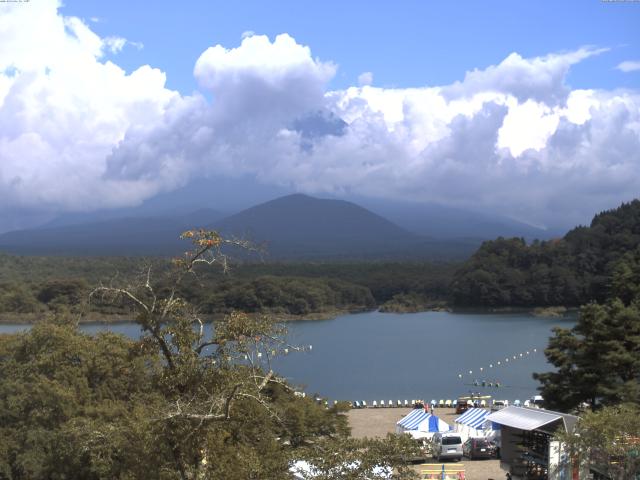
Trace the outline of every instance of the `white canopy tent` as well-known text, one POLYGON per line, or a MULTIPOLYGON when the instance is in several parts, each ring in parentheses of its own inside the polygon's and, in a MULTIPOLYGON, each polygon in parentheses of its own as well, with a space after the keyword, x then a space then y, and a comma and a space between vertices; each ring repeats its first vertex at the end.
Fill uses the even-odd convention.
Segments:
POLYGON ((482 408, 470 408, 454 421, 456 425, 455 429, 461 436, 463 441, 465 441, 471 437, 488 437, 492 435, 492 423, 486 419, 490 412, 482 408))
POLYGON ((396 423, 396 433, 407 433, 416 438, 430 438, 435 432, 446 432, 452 430, 448 424, 438 417, 428 413, 422 409, 414 409, 413 411, 396 423))

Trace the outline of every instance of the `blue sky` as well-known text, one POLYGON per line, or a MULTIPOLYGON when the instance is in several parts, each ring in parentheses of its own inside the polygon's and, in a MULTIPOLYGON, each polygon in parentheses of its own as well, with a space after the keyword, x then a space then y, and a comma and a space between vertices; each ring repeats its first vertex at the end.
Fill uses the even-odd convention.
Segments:
POLYGON ((586 221, 596 212, 637 197, 640 184, 640 1, 612 1, 306 2, 302 1, 166 2, 33 0, 0 4, 0 231, 65 213, 134 207, 170 192, 188 192, 195 181, 201 191, 226 192, 211 201, 239 206, 275 193, 298 192, 324 197, 441 205, 482 211, 552 228, 566 228, 586 221))
POLYGON ((188 94, 197 87, 192 74, 193 64, 207 46, 221 44, 229 48, 238 46, 243 32, 250 31, 272 37, 287 32, 300 43, 310 46, 314 56, 337 63, 340 69, 330 85, 336 89, 356 83, 359 73, 371 71, 377 86, 409 87, 447 84, 460 79, 466 71, 498 63, 513 51, 527 57, 575 49, 585 45, 612 48, 608 54, 576 66, 568 76, 568 83, 575 88, 637 87, 640 83, 640 73, 631 75, 615 70, 615 66, 630 57, 637 58, 640 47, 640 3, 589 1, 402 1, 398 2, 342 1, 216 1, 166 2, 66 0, 62 12, 88 20, 98 19, 91 27, 102 36, 117 35, 145 44, 143 49, 128 48, 118 55, 118 64, 130 70, 147 63, 160 68, 168 74, 167 85, 188 94))

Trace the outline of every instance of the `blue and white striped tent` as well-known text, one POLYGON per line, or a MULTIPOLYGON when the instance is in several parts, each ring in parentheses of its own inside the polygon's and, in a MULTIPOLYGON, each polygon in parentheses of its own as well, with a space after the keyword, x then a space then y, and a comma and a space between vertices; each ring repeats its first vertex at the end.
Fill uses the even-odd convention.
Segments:
POLYGON ((456 431, 460 433, 463 438, 463 441, 470 437, 477 437, 486 436, 491 429, 491 423, 486 418, 490 412, 482 408, 470 408, 468 410, 455 420, 456 426, 456 431))
POLYGON ((413 431, 434 433, 437 432, 445 432, 451 430, 451 428, 448 424, 438 417, 430 414, 422 409, 414 409, 406 416, 396 423, 396 429, 397 433, 409 432, 413 431))

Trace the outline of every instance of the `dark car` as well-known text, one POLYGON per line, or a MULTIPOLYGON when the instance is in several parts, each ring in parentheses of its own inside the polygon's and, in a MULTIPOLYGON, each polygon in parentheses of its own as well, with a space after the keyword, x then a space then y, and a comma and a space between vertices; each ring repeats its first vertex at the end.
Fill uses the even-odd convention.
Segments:
POLYGON ((487 438, 469 438, 463 445, 463 455, 471 459, 486 459, 495 457, 495 446, 487 438))
POLYGON ((473 405, 473 402, 468 398, 470 397, 460 397, 457 399, 456 408, 456 414, 460 414, 466 412, 469 407, 473 405))

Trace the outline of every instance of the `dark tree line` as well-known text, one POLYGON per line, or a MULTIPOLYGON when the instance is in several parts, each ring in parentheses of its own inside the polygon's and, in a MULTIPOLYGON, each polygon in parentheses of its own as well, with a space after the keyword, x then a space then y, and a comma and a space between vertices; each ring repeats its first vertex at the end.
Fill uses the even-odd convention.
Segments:
POLYGON ((511 306, 523 307, 540 306, 579 306, 592 301, 603 302, 611 293, 613 272, 625 268, 626 254, 640 245, 640 200, 635 200, 612 210, 603 212, 595 216, 589 227, 577 227, 560 239, 542 242, 536 241, 529 245, 522 239, 499 239, 484 243, 476 253, 455 274, 451 287, 451 296, 454 304, 461 306, 484 306, 488 307, 511 306))
MULTIPOLYGON (((232 275, 225 275, 215 271, 208 272, 181 285, 181 294, 206 314, 219 314, 237 310, 254 313, 271 313, 279 315, 302 315, 369 310, 387 304, 387 309, 419 309, 435 302, 444 302, 447 297, 447 290, 455 268, 455 264, 363 262, 349 263, 241 263, 231 265, 232 275)), ((88 294, 99 281, 112 279, 125 280, 133 278, 150 265, 158 272, 166 271, 170 264, 167 259, 113 258, 109 269, 108 259, 98 258, 50 257, 17 257, 0 254, 0 315, 10 316, 29 314, 33 317, 42 313, 68 311, 75 313, 91 312, 103 315, 127 315, 127 309, 95 301, 87 305, 88 294)))

